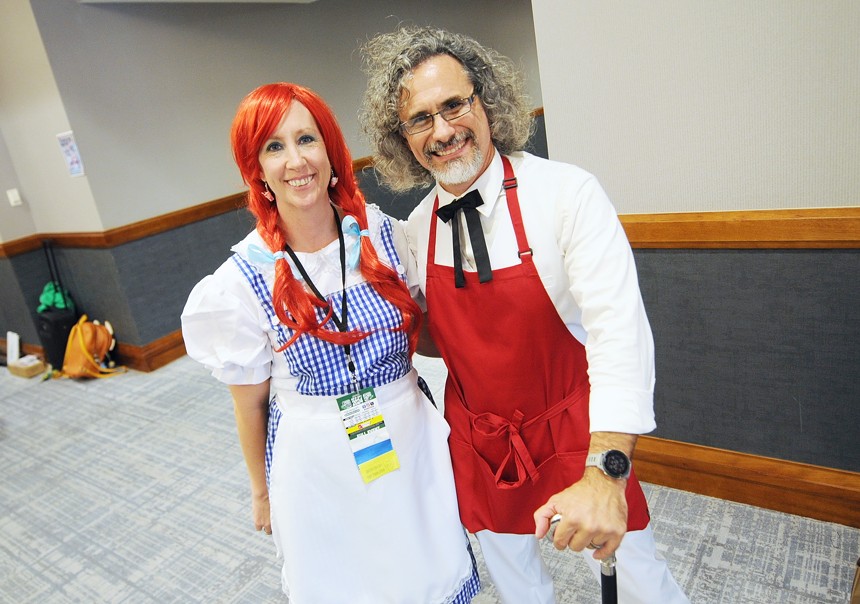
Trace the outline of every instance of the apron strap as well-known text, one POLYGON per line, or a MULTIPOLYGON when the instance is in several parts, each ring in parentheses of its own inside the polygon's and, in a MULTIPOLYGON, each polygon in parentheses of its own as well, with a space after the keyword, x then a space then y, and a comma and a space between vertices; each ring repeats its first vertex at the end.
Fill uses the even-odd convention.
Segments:
POLYGON ((501 155, 504 171, 503 188, 504 186, 510 217, 516 236, 518 248, 518 255, 523 263, 532 263, 533 252, 529 246, 524 227, 518 199, 517 189, 518 185, 510 160, 506 156, 501 155))

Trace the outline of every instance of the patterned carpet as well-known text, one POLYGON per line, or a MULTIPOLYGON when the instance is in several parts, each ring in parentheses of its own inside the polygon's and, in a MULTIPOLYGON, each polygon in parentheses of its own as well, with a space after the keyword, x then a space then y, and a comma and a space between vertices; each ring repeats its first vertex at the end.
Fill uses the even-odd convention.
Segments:
MULTIPOLYGON (((283 603, 272 542, 250 527, 247 478, 235 434, 229 395, 187 356, 151 374, 132 372, 112 379, 84 382, 18 378, 0 370, 0 602, 17 604, 90 603, 283 603)), ((659 548, 693 603, 846 603, 860 548, 860 530, 755 508, 652 485, 645 485, 659 548)), ((598 585, 579 557, 555 551, 547 542, 544 553, 557 584, 559 604, 600 602, 598 585)), ((445 372, 435 361, 419 358, 419 367, 437 393, 445 372)), ((477 552, 485 588, 474 604, 495 604, 498 600, 477 552)))

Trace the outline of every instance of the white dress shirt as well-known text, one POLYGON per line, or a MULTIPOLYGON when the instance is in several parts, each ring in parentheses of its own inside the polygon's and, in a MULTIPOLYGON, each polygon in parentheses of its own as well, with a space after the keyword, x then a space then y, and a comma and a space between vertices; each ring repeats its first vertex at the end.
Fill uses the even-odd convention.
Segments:
MULTIPOLYGON (((642 434, 656 428, 653 409, 654 365, 653 339, 639 289, 637 273, 631 248, 612 204, 594 176, 577 167, 520 152, 509 156, 518 184, 519 202, 529 246, 533 249, 535 266, 550 299, 572 335, 586 347, 590 385, 590 430, 642 434)), ((503 164, 497 150, 491 164, 470 189, 478 189, 485 203, 478 208, 493 270, 519 264, 516 240, 502 186, 503 164)), ((422 292, 426 292, 426 270, 430 222, 434 200, 438 194, 440 207, 452 202, 455 197, 437 185, 410 215, 405 226, 410 249, 417 261, 418 281, 422 292)), ((451 229, 440 221, 436 233, 436 264, 453 266, 451 229)), ((476 267, 462 212, 458 215, 464 270, 474 272, 476 267)))

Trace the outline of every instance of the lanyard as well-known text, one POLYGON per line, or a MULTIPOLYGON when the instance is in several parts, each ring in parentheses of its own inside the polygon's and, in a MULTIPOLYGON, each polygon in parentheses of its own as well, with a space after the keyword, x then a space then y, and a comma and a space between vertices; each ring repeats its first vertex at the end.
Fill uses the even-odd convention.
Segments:
MULTIPOLYGON (((343 229, 336 210, 332 205, 335 225, 338 233, 342 282, 343 289, 342 294, 342 311, 339 319, 326 299, 320 292, 311 279, 304 267, 288 244, 283 247, 290 257, 306 283, 319 300, 326 304, 326 312, 331 311, 331 317, 340 331, 346 333, 348 326, 347 322, 348 312, 346 286, 346 271, 345 248, 343 229)), ((358 392, 358 384, 356 376, 356 369, 350 353, 350 344, 345 344, 344 349, 348 368, 355 391, 358 392)))

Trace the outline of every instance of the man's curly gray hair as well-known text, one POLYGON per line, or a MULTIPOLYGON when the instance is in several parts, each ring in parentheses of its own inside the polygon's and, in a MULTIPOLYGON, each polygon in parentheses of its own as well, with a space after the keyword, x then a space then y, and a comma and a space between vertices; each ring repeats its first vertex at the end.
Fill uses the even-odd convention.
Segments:
POLYGON ((391 33, 378 35, 367 42, 362 48, 368 84, 359 118, 373 150, 374 165, 386 185, 397 192, 433 184, 433 177, 416 160, 399 128, 399 113, 405 81, 416 67, 428 59, 440 55, 450 55, 461 63, 487 113, 493 145, 504 155, 524 148, 533 129, 533 118, 522 74, 510 59, 466 36, 431 27, 404 26, 391 33))

